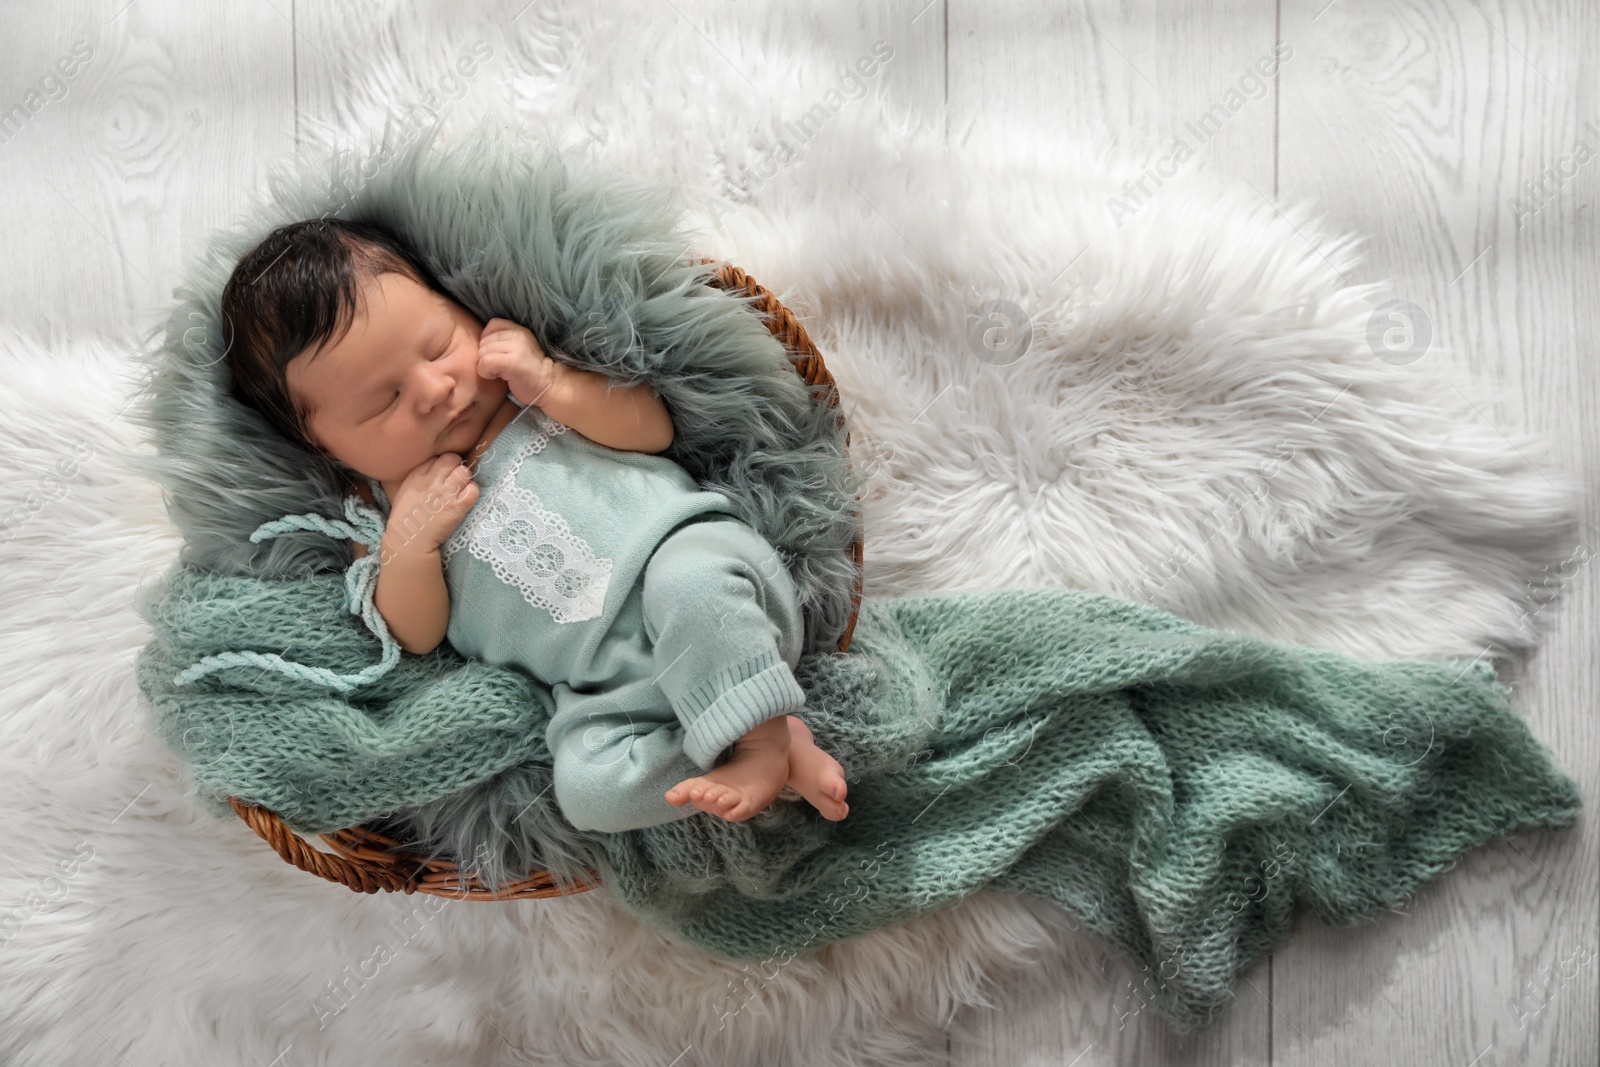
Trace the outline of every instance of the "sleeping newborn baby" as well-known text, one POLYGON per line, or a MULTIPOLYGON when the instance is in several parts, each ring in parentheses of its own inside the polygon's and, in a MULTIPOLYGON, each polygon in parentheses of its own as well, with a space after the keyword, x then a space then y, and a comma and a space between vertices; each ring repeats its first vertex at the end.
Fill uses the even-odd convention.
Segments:
POLYGON ((846 817, 846 783, 839 763, 818 747, 799 715, 806 696, 791 672, 801 654, 802 626, 795 585, 772 545, 742 521, 727 496, 701 488, 683 467, 660 454, 674 438, 671 417, 658 393, 552 360, 529 330, 499 317, 484 324, 447 294, 411 250, 383 230, 329 218, 281 226, 239 262, 221 298, 234 393, 290 439, 333 460, 385 520, 373 603, 401 649, 427 655, 446 638, 464 656, 522 669, 550 687, 557 707, 547 729, 557 805, 578 829, 616 831, 656 825, 702 810, 733 822, 753 817, 789 786, 831 821, 846 817))

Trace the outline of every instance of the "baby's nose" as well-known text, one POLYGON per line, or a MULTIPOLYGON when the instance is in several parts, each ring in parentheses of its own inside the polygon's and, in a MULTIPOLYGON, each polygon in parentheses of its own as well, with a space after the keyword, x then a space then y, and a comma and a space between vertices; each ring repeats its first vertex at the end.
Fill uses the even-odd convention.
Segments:
POLYGON ((435 377, 433 388, 436 405, 447 402, 456 389, 456 382, 454 378, 442 373, 435 377))

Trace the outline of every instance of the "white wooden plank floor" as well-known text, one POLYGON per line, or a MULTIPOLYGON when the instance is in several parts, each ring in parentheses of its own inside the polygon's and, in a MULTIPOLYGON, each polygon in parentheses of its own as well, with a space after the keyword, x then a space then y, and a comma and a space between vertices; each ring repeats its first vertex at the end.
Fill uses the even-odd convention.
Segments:
MULTIPOLYGON (((1582 0, 1208 0, 988 4, 969 0, 902 0, 787 9, 748 5, 686 13, 714 39, 730 19, 783 19, 806 44, 853 57, 882 36, 897 48, 883 85, 893 101, 981 151, 987 141, 1113 133, 1157 157, 1186 136, 1203 166, 1280 203, 1310 197, 1339 224, 1368 234, 1368 263, 1350 282, 1384 281, 1426 313, 1435 341, 1424 358, 1504 384, 1499 404, 1479 415, 1495 427, 1540 427, 1560 439, 1559 463, 1595 480, 1600 382, 1587 363, 1600 320, 1594 203, 1600 176, 1600 12, 1582 0), (1248 97, 1213 138, 1198 145, 1185 128, 1237 86, 1248 97), (1258 91, 1248 69, 1276 51, 1283 61, 1258 91)), ((0 279, 5 323, 49 341, 82 332, 120 334, 152 322, 188 255, 212 228, 227 226, 270 161, 294 150, 299 122, 326 115, 339 89, 341 51, 329 8, 296 0, 240 0, 196 6, 173 0, 66 0, 0 13, 7 62, 0 78, 0 279)), ((940 1050, 962 1064, 1595 1064, 1600 1043, 1600 836, 1588 818, 1573 834, 1501 840, 1476 852, 1396 915, 1353 930, 1331 930, 1307 918, 1289 943, 1246 975, 1229 1016, 1214 1029, 1181 1041, 1144 1009, 1129 972, 1108 957, 1102 986, 1088 997, 1046 974, 1025 975, 995 993, 1000 1011, 963 1011, 940 1050)), ((1552 576, 1554 634, 1515 688, 1534 732, 1550 743, 1592 802, 1600 776, 1595 608, 1596 503, 1570 563, 1552 576)))

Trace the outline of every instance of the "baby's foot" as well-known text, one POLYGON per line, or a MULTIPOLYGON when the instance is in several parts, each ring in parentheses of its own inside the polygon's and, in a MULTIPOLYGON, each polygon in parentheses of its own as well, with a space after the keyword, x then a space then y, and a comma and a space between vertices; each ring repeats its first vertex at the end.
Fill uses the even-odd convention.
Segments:
POLYGON ((840 821, 848 814, 849 806, 844 801, 847 788, 841 765, 829 754, 815 745, 812 733, 804 722, 791 714, 788 718, 791 735, 789 758, 789 783, 829 821, 840 821))
POLYGON ((733 822, 747 820, 770 806, 789 778, 788 729, 782 717, 762 723, 735 742, 733 755, 726 762, 702 775, 687 779, 666 792, 665 799, 676 806, 692 803, 701 810, 733 822))

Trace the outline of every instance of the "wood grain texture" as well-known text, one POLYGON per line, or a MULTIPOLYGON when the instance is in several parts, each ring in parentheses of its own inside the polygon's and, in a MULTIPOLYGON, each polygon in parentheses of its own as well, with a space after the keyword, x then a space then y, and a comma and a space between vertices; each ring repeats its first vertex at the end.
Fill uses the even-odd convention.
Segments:
MULTIPOLYGON (((1383 4, 1366 0, 1284 0, 1281 27, 1305 59, 1283 69, 1279 152, 1280 196, 1313 198, 1343 225, 1370 235, 1361 282, 1390 280, 1389 297, 1415 302, 1431 320, 1435 344, 1422 356, 1450 372, 1507 386, 1482 418, 1496 427, 1547 432, 1556 446, 1547 458, 1528 457, 1594 478, 1594 378, 1585 365, 1597 326, 1594 199, 1600 164, 1562 166, 1580 138, 1600 153, 1593 63, 1599 28, 1592 6, 1571 1, 1383 4), (1555 174, 1533 198, 1524 189, 1549 169, 1555 174)), ((1275 955, 1272 999, 1291 1027, 1275 1031, 1273 1063, 1294 1064, 1381 1062, 1593 1064, 1600 1044, 1596 875, 1600 856, 1592 820, 1568 832, 1512 835, 1476 851, 1394 916, 1349 931, 1310 922, 1275 955)), ((1548 743, 1588 799, 1600 784, 1600 730, 1596 730, 1595 573, 1586 563, 1600 548, 1592 500, 1570 565, 1551 577, 1553 633, 1513 690, 1533 732, 1548 743)))
POLYGON ((6 201, 6 257, 0 263, 0 280, 11 321, 47 338, 68 330, 128 334, 154 323, 184 262, 212 230, 226 226, 253 189, 267 164, 291 146, 293 111, 288 25, 268 6, 245 2, 194 7, 171 2, 87 3, 78 1, 8 15, 7 75, 0 87, 0 110, 23 103, 57 67, 63 57, 83 56, 56 100, 40 91, 41 105, 14 128, 0 125, 0 185, 6 201))

